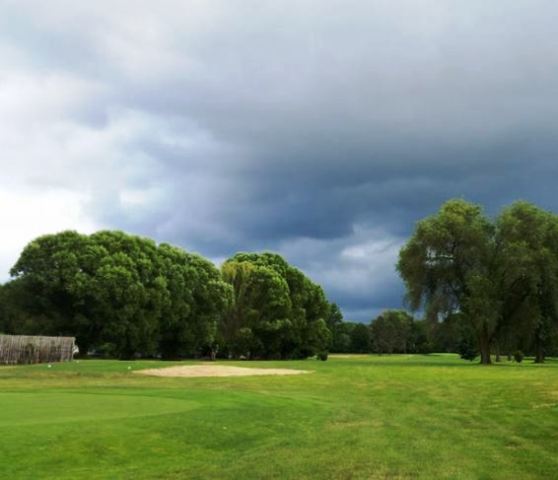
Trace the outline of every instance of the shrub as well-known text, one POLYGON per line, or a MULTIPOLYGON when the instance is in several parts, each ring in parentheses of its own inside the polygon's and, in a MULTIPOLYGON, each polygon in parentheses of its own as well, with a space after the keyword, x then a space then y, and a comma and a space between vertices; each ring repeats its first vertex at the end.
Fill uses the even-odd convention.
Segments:
POLYGON ((327 361, 328 357, 328 352, 326 351, 322 351, 317 354, 317 358, 322 361, 327 361))
POLYGON ((521 363, 524 358, 524 354, 521 350, 517 350, 513 355, 514 359, 517 363, 521 363))
POLYGON ((463 338, 459 343, 457 347, 457 351, 462 359, 472 361, 478 356, 478 352, 475 346, 468 338, 463 338))

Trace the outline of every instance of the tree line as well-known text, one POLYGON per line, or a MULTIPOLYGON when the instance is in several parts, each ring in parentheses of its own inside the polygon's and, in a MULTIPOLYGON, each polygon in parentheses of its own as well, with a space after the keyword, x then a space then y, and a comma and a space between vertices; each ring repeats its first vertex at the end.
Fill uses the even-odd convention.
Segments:
POLYGON ((125 358, 133 356, 175 358, 205 355, 232 358, 305 358, 316 354, 325 360, 328 351, 348 353, 411 353, 456 352, 468 360, 480 355, 481 363, 490 363, 492 358, 521 351, 534 356, 537 363, 558 352, 558 216, 527 202, 517 202, 503 209, 495 218, 489 218, 478 205, 459 199, 446 202, 438 212, 418 222, 411 237, 400 251, 397 269, 406 287, 406 302, 416 317, 404 310, 387 310, 367 324, 344 321, 338 305, 329 303, 321 287, 275 253, 238 253, 224 262, 220 269, 205 258, 170 245, 116 231, 101 231, 88 236, 70 231, 39 237, 26 246, 11 272, 12 279, 0 287, 0 332, 13 333, 75 336, 82 351, 125 358))
POLYGON ((76 336, 80 351, 122 358, 158 356, 164 358, 192 357, 201 355, 255 358, 302 358, 317 354, 326 355, 331 336, 325 322, 329 306, 322 289, 278 255, 270 253, 240 253, 227 260, 219 271, 208 259, 167 244, 157 244, 152 240, 115 231, 103 231, 88 235, 68 231, 38 238, 26 246, 11 271, 12 280, 0 287, 0 331, 5 333, 76 336))
POLYGON ((411 310, 419 312, 421 318, 417 319, 404 310, 387 310, 367 325, 343 322, 339 310, 332 315, 328 323, 333 336, 332 351, 345 352, 409 353, 454 352, 471 361, 479 355, 481 363, 489 365, 494 357, 498 362, 502 355, 522 357, 524 353, 534 356, 535 362, 542 363, 547 356, 558 355, 558 216, 527 202, 519 201, 505 208, 493 219, 489 218, 480 206, 461 199, 455 199, 444 203, 438 212, 418 222, 411 237, 400 251, 397 269, 406 286, 406 300, 411 310))
POLYGON ((341 311, 336 304, 332 304, 328 321, 328 326, 332 334, 331 351, 337 353, 377 353, 381 354, 402 353, 430 353, 436 350, 434 345, 429 342, 425 321, 415 319, 408 311, 394 309, 385 311, 375 318, 369 324, 344 321, 341 311))

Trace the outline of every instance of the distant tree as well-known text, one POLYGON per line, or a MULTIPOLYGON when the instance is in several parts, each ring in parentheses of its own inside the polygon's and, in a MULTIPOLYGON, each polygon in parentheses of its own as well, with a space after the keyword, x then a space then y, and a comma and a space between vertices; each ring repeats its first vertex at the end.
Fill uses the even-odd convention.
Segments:
POLYGON ((419 320, 413 319, 412 326, 409 343, 408 344, 409 352, 414 353, 418 353, 425 354, 433 352, 433 346, 430 340, 429 335, 429 328, 427 322, 424 320, 419 320))
POLYGON ((332 335, 326 323, 322 318, 312 322, 309 332, 307 342, 307 348, 306 352, 310 355, 315 354, 319 355, 323 360, 327 360, 327 356, 328 350, 331 344, 332 335))
POLYGON ((339 307, 336 303, 331 303, 328 316, 327 317, 327 325, 331 333, 331 344, 330 349, 334 352, 343 352, 348 351, 350 344, 350 338, 343 320, 343 315, 339 307))
POLYGON ((354 328, 355 324, 351 322, 344 322, 340 325, 339 325, 336 332, 333 336, 331 351, 338 353, 350 353, 352 344, 351 339, 351 333, 354 328))
POLYGON ((360 323, 356 323, 350 331, 350 352, 359 353, 369 353, 371 350, 371 339, 370 330, 368 326, 364 324, 360 323))
POLYGON ((343 321, 343 315, 339 307, 336 303, 331 303, 329 306, 329 311, 327 317, 327 323, 328 327, 332 332, 338 327, 342 325, 343 321))
POLYGON ((370 326, 373 350, 378 353, 404 353, 413 352, 415 348, 413 334, 413 317, 403 310, 386 310, 373 321, 370 326))
MULTIPOLYGON (((457 313, 447 315, 441 322, 438 318, 425 318, 424 322, 427 326, 428 333, 432 343, 432 351, 441 352, 453 353, 457 352, 458 345, 460 341, 460 333, 463 328, 464 320, 459 317, 457 313)), ((476 338, 472 340, 476 342, 476 338)))

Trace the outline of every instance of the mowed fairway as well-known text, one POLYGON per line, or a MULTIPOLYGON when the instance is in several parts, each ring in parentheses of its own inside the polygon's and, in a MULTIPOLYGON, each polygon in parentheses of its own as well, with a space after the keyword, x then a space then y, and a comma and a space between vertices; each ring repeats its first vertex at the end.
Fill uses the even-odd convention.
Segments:
POLYGON ((487 368, 466 362, 452 355, 402 356, 353 356, 321 362, 314 360, 283 362, 216 362, 224 365, 266 368, 295 368, 315 371, 306 375, 215 378, 164 378, 132 374, 134 370, 175 365, 193 365, 197 362, 115 361, 92 360, 47 366, 0 367, 0 478, 105 479, 397 479, 558 479, 558 361, 539 366, 527 362, 520 365, 504 363, 487 368))

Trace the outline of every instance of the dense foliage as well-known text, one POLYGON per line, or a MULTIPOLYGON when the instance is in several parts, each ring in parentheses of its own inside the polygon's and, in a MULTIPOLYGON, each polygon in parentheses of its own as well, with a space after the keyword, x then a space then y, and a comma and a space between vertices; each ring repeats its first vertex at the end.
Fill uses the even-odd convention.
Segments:
POLYGON ((223 279, 233 287, 234 297, 221 325, 221 334, 226 353, 233 357, 290 358, 302 358, 327 351, 331 341, 331 332, 325 324, 331 309, 322 289, 306 277, 301 271, 290 265, 279 255, 271 253, 238 253, 224 263, 222 267, 223 279))
POLYGON ((2 287, 2 294, 10 299, 3 305, 8 314, 3 316, 2 330, 8 333, 21 333, 76 336, 81 352, 91 351, 122 357, 161 355, 167 357, 195 354, 215 341, 218 323, 230 299, 230 287, 222 281, 218 270, 207 260, 166 244, 156 245, 153 241, 119 232, 102 231, 89 236, 68 231, 38 238, 27 245, 11 272, 14 280, 2 287))
POLYGON ((115 231, 101 231, 88 236, 70 231, 39 237, 26 246, 11 272, 12 280, 0 286, 0 332, 76 336, 82 352, 125 358, 144 356, 170 358, 201 356, 248 359, 327 358, 328 352, 389 354, 402 353, 456 352, 469 361, 480 355, 482 364, 521 352, 534 356, 537 363, 558 352, 558 216, 525 202, 517 202, 504 209, 494 220, 485 215, 481 207, 460 199, 446 202, 437 213, 420 221, 410 239, 401 250, 397 268, 405 284, 409 306, 424 318, 418 319, 403 310, 385 310, 368 324, 344 321, 339 305, 328 302, 322 288, 275 253, 238 253, 224 262, 220 270, 204 258, 169 245, 115 231))
POLYGON ((474 338, 482 363, 491 363, 491 352, 499 356, 502 350, 510 353, 519 347, 534 354, 539 363, 554 349, 558 326, 558 216, 525 202, 518 202, 503 210, 493 222, 485 215, 480 206, 461 200, 451 200, 444 204, 438 213, 419 222, 412 237, 401 250, 398 269, 405 283, 408 301, 413 309, 423 308, 430 323, 435 325, 441 321, 448 321, 459 324, 461 335, 469 331, 474 338))
POLYGON ((276 254, 238 254, 225 262, 221 272, 208 260, 167 244, 158 244, 148 239, 112 231, 102 231, 88 236, 69 231, 40 237, 26 246, 11 272, 13 280, 0 287, 0 332, 76 336, 81 351, 124 358, 135 356, 173 358, 203 355, 260 358, 298 358, 327 353, 332 338, 326 322, 330 307, 321 288, 276 254))
POLYGON ((416 319, 404 310, 386 310, 368 324, 349 322, 345 322, 336 304, 332 304, 330 319, 328 325, 332 333, 331 351, 338 353, 377 353, 381 354, 400 353, 429 353, 434 351, 434 345, 429 339, 426 322, 416 319))

